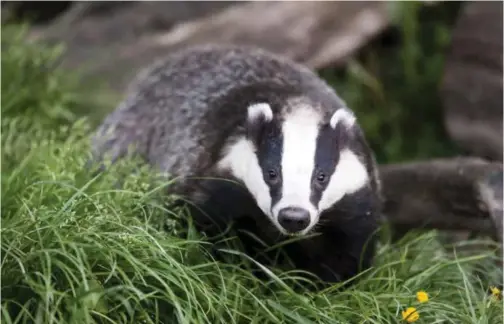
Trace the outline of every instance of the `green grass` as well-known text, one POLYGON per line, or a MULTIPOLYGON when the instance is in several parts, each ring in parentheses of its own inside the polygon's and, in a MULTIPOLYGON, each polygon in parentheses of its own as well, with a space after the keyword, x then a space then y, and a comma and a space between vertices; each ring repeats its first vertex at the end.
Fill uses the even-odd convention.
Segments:
MULTIPOLYGON (((442 246, 435 231, 424 233, 411 233, 399 242, 392 244, 384 232, 374 267, 348 290, 338 292, 336 287, 316 293, 293 289, 296 273, 265 269, 269 279, 260 281, 239 265, 249 262, 245 257, 235 257, 236 263, 215 262, 206 252, 206 243, 192 228, 181 226, 182 211, 166 210, 162 190, 167 186, 147 169, 137 170, 134 161, 122 161, 100 176, 94 176, 84 167, 88 157, 88 138, 94 124, 74 113, 82 106, 80 89, 76 77, 53 66, 59 49, 24 44, 18 28, 3 28, 2 32, 2 103, 1 281, 1 323, 384 323, 401 323, 401 311, 413 305, 420 313, 419 323, 501 323, 504 304, 489 297, 488 287, 502 284, 502 270, 496 265, 495 246, 487 241, 467 241, 459 244, 465 246, 478 245, 478 253, 469 254, 453 246, 442 246), (426 290, 431 298, 427 304, 416 303, 415 292, 426 290)), ((345 85, 350 89, 363 90, 362 103, 373 101, 367 91, 359 87, 360 80, 348 79, 345 85)), ((404 98, 397 89, 389 94, 398 111, 404 98)), ((417 151, 407 156, 396 155, 393 159, 399 160, 427 153, 417 151)), ((384 150, 380 153, 396 152, 400 146, 384 150)), ((387 144, 386 137, 380 137, 377 143, 387 144)), ((428 84, 428 79, 422 78, 421 83, 428 84)), ((375 112, 374 118, 384 120, 375 112)))

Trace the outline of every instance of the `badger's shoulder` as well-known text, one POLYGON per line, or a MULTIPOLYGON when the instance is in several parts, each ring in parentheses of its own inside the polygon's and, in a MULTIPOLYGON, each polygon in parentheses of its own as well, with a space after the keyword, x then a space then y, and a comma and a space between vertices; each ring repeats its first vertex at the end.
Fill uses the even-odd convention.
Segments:
MULTIPOLYGON (((235 95, 238 91, 241 96, 258 89, 264 84, 263 90, 273 86, 275 92, 281 91, 282 87, 302 92, 304 96, 329 101, 333 104, 340 99, 329 85, 308 68, 287 58, 253 46, 225 45, 199 45, 182 49, 159 60, 139 73, 131 83, 128 91, 132 96, 142 96, 154 102, 164 98, 180 101, 190 100, 193 109, 191 115, 195 115, 199 112, 216 111, 214 102, 221 102, 226 97, 235 95)), ((254 99, 261 91, 249 94, 250 100, 254 99)), ((179 108, 172 111, 184 111, 179 108)), ((241 107, 244 112, 247 107, 241 107)))

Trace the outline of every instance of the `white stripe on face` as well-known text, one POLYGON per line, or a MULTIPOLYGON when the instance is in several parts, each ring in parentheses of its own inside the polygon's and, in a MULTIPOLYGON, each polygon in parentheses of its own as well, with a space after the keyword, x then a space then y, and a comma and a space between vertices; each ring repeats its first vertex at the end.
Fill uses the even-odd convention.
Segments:
POLYGON ((302 107, 297 109, 292 113, 287 116, 282 126, 283 137, 282 172, 282 197, 272 209, 274 218, 278 223, 278 215, 280 210, 287 207, 299 207, 308 211, 310 215, 310 223, 307 228, 302 231, 301 234, 308 232, 316 223, 318 218, 318 212, 314 205, 310 202, 311 190, 311 181, 315 163, 314 159, 315 155, 321 115, 311 107, 302 107))
POLYGON ((368 174, 366 169, 362 162, 358 158, 351 150, 346 148, 341 151, 338 163, 334 172, 331 177, 327 186, 323 193, 318 206, 319 211, 321 212, 329 208, 339 201, 346 194, 351 194, 362 188, 369 180, 368 174))
POLYGON ((245 138, 242 138, 230 146, 225 154, 218 164, 218 168, 225 170, 229 170, 236 178, 241 180, 254 198, 258 206, 272 221, 278 228, 279 230, 283 230, 276 220, 271 214, 271 198, 269 188, 264 180, 262 171, 252 142, 245 138))

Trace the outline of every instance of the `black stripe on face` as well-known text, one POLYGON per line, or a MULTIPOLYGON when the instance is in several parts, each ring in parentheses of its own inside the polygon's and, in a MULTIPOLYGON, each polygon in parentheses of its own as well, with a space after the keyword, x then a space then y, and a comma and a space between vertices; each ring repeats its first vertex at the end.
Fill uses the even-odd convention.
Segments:
POLYGON ((283 135, 279 124, 274 119, 272 122, 266 123, 263 126, 260 133, 256 139, 255 143, 257 148, 257 154, 260 166, 263 172, 263 178, 270 190, 271 206, 275 205, 282 198, 282 170, 281 165, 283 145, 283 135))
POLYGON ((314 160, 314 168, 311 180, 311 192, 310 201, 317 207, 323 193, 327 187, 339 161, 340 151, 344 142, 344 126, 338 124, 335 129, 326 124, 320 127, 314 160))

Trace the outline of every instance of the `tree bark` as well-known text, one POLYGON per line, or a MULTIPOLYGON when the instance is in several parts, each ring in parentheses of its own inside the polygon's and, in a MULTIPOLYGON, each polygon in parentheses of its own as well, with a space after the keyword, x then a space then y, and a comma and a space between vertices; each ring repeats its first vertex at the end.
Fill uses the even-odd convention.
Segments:
POLYGON ((503 206, 502 196, 503 188, 503 169, 501 163, 489 162, 479 158, 466 157, 449 159, 436 159, 409 163, 384 165, 380 167, 384 200, 384 213, 387 219, 398 231, 400 236, 404 231, 417 228, 449 230, 463 230, 488 235, 502 243, 502 228, 503 206))
POLYGON ((53 25, 32 32, 32 39, 49 40, 66 43, 67 51, 62 62, 64 66, 83 69, 84 77, 98 77, 109 84, 112 88, 121 92, 125 90, 128 83, 139 70, 153 61, 169 52, 192 44, 207 43, 227 43, 255 45, 283 55, 305 64, 314 69, 329 65, 344 64, 353 53, 390 24, 388 2, 376 2, 304 1, 298 2, 280 1, 234 3, 211 14, 173 24, 168 23, 168 18, 163 16, 161 6, 168 6, 170 2, 153 3, 147 2, 127 6, 119 12, 110 15, 85 17, 85 4, 81 4, 53 25))
POLYGON ((498 161, 503 161, 503 48, 503 9, 501 2, 475 1, 465 3, 452 35, 452 43, 446 59, 445 71, 441 91, 441 96, 444 103, 445 123, 451 138, 471 155, 479 156, 498 161))

